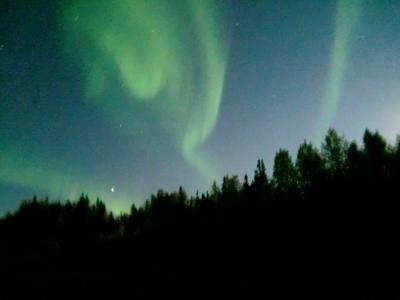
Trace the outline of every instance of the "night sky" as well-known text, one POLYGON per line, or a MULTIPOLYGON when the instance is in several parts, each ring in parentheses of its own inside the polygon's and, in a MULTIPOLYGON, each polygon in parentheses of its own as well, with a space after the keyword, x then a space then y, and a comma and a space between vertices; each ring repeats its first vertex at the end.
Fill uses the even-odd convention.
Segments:
POLYGON ((132 202, 139 205, 159 188, 169 191, 175 190, 181 185, 191 194, 208 189, 214 179, 218 181, 226 174, 252 175, 258 158, 265 158, 270 175, 274 154, 280 148, 286 148, 295 156, 298 145, 306 139, 319 146, 328 127, 334 127, 349 140, 360 140, 365 129, 377 130, 393 143, 400 132, 400 2, 386 0, 288 1, 130 0, 98 0, 34 1, 2 0, 0 8, 0 213, 16 209, 23 199, 48 196, 50 200, 74 200, 84 191, 93 199, 98 196, 115 212, 128 210, 132 202))

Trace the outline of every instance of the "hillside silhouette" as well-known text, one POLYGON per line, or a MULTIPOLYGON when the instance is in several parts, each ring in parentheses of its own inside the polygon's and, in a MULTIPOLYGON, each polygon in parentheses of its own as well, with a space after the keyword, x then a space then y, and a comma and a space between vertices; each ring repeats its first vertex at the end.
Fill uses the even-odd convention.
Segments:
POLYGON ((83 194, 78 201, 58 203, 35 199, 23 202, 17 211, 7 214, 0 222, 1 247, 0 252, 4 292, 31 292, 47 299, 64 298, 115 298, 123 295, 147 297, 173 295, 191 298, 236 296, 250 298, 260 295, 281 298, 300 295, 322 298, 383 296, 396 281, 392 273, 397 271, 399 226, 400 140, 394 145, 389 145, 378 132, 365 131, 362 145, 348 141, 331 128, 319 149, 307 141, 300 145, 296 157, 292 158, 287 150, 281 149, 276 153, 273 170, 267 172, 263 160, 258 160, 253 176, 225 176, 220 186, 214 183, 206 193, 189 197, 181 186, 177 192, 168 193, 160 190, 138 208, 133 203, 129 213, 117 216, 108 211, 101 200, 90 202, 88 196, 83 194))

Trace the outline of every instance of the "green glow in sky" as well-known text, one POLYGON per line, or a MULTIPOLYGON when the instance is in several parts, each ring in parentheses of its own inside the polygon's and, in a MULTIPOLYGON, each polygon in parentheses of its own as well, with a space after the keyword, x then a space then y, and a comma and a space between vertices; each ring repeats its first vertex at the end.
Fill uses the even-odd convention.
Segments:
MULTIPOLYGON (((161 145, 166 142, 173 144, 186 160, 208 179, 214 179, 214 172, 202 146, 216 125, 222 97, 226 65, 227 51, 221 28, 222 13, 218 1, 204 0, 134 0, 104 1, 70 0, 64 3, 62 17, 66 39, 66 48, 81 64, 86 77, 86 89, 87 101, 101 111, 106 121, 118 130, 118 124, 124 124, 123 129, 127 135, 138 133, 142 126, 136 122, 140 113, 149 115, 147 122, 155 123, 165 132, 165 136, 156 137, 161 145), (112 91, 126 91, 127 96, 112 91)), ((151 138, 145 135, 142 139, 151 138)))
POLYGON ((320 142, 330 126, 331 126, 337 112, 342 92, 346 69, 349 63, 348 59, 354 35, 355 30, 361 15, 363 0, 338 0, 335 22, 335 28, 333 44, 331 55, 331 66, 325 97, 325 101, 322 108, 322 111, 317 124, 317 140, 320 142))
POLYGON ((78 174, 70 172, 63 166, 58 163, 58 159, 40 158, 42 157, 33 154, 24 147, 10 143, 8 146, 3 145, 0 150, 2 154, 0 157, 0 182, 9 184, 13 186, 33 189, 37 194, 44 195, 50 195, 52 200, 77 200, 82 192, 87 193, 93 201, 97 197, 108 200, 107 205, 111 210, 117 213, 129 210, 131 202, 127 200, 134 200, 133 195, 127 196, 120 192, 112 194, 110 190, 109 185, 96 182, 78 174))
MULTIPOLYGON (((216 177, 214 168, 202 146, 216 125, 223 91, 227 53, 225 38, 222 33, 222 9, 218 1, 204 0, 114 0, 64 0, 59 8, 60 39, 64 62, 80 66, 81 73, 76 71, 74 80, 78 82, 84 76, 84 97, 94 113, 100 113, 117 138, 120 134, 131 139, 130 145, 144 144, 143 149, 151 145, 149 155, 158 156, 157 160, 166 158, 165 149, 173 149, 210 182, 216 177)), ((98 196, 106 201, 107 207, 115 212, 128 211, 132 202, 139 204, 145 199, 141 189, 132 182, 134 192, 128 187, 118 186, 119 182, 110 182, 106 175, 91 173, 93 168, 82 169, 68 156, 61 153, 54 157, 49 157, 41 151, 23 143, 17 144, 0 136, 0 182, 8 185, 33 191, 40 197, 47 195, 53 200, 76 200, 82 192, 88 193, 92 199, 98 196)), ((113 163, 100 161, 105 165, 113 163)), ((130 174, 122 173, 121 177, 130 174)))

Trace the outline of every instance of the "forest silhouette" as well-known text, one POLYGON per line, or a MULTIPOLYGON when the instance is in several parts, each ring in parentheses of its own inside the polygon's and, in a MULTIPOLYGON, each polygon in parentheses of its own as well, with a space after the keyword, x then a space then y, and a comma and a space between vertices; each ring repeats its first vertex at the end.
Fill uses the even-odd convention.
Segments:
POLYGON ((276 153, 272 172, 269 176, 263 160, 258 160, 252 179, 245 175, 243 181, 237 176, 225 175, 220 186, 214 182, 209 191, 200 195, 188 196, 183 188, 171 193, 160 190, 139 208, 132 204, 130 212, 116 216, 98 198, 93 204, 84 193, 77 202, 51 202, 34 198, 21 204, 18 210, 3 217, 0 222, 0 254, 4 287, 17 283, 45 298, 75 297, 84 296, 92 299, 127 294, 131 296, 178 295, 191 298, 215 296, 224 297, 232 296, 279 295, 279 299, 295 295, 319 296, 324 298, 341 296, 382 295, 394 279, 390 274, 397 269, 399 221, 400 151, 400 139, 392 146, 377 132, 365 131, 362 145, 348 141, 331 128, 327 133, 320 149, 307 142, 301 144, 294 160, 286 149, 281 149, 276 153))

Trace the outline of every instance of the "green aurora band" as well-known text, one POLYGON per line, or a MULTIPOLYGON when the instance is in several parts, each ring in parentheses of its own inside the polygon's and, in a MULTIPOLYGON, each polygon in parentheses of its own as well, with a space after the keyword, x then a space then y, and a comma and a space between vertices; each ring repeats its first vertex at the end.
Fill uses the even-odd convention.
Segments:
POLYGON ((93 197, 100 197, 107 200, 107 206, 113 211, 117 213, 129 210, 130 206, 129 200, 136 200, 131 195, 129 196, 120 191, 114 194, 110 195, 109 185, 105 184, 96 184, 80 175, 71 172, 64 165, 59 163, 60 158, 50 159, 48 157, 44 159, 28 150, 24 147, 20 145, 7 143, 9 145, 1 145, 0 150, 2 154, 0 157, 0 182, 14 186, 32 189, 37 193, 44 193, 52 197, 63 197, 59 200, 76 200, 83 191, 89 194, 94 201, 93 197))
MULTIPOLYGON (((223 90, 227 51, 221 29, 222 20, 220 3, 208 0, 179 1, 131 0, 108 1, 68 0, 61 3, 59 18, 62 30, 66 58, 80 63, 86 79, 86 100, 98 110, 115 130, 116 135, 121 132, 120 123, 124 124, 124 135, 141 136, 148 128, 147 124, 156 124, 189 163, 208 179, 215 179, 213 167, 200 148, 214 128, 217 120, 223 90)), ((132 202, 140 203, 144 196, 138 188, 134 193, 118 188, 114 194, 110 192, 111 184, 104 178, 95 178, 85 174, 77 173, 68 157, 46 157, 41 151, 8 141, 1 137, 0 150, 0 182, 14 186, 29 189, 40 195, 49 195, 52 199, 75 200, 83 191, 93 198, 98 196, 105 200, 108 208, 115 212, 128 211, 132 202)), ((154 146, 153 155, 162 155, 160 144, 141 141, 154 146)), ((0 113, 7 113, 1 106, 0 113)))
POLYGON ((335 22, 335 29, 333 45, 331 56, 331 67, 326 91, 325 100, 319 120, 317 124, 317 141, 321 141, 326 132, 331 125, 337 112, 341 96, 346 68, 348 64, 348 58, 355 30, 361 15, 362 8, 364 0, 338 0, 335 22))
POLYGON ((97 1, 77 0, 64 1, 61 18, 64 26, 66 52, 80 62, 86 79, 86 100, 97 108, 114 128, 123 122, 126 135, 134 135, 145 126, 138 121, 143 113, 148 113, 148 119, 142 121, 156 123, 166 133, 168 139, 182 156, 206 178, 210 180, 215 178, 215 170, 203 151, 202 146, 216 125, 222 97, 227 57, 227 46, 222 31, 222 8, 220 2, 208 0, 121 0, 117 1, 101 0, 97 1), (115 92, 116 86, 120 90, 125 90, 126 94, 115 92))

